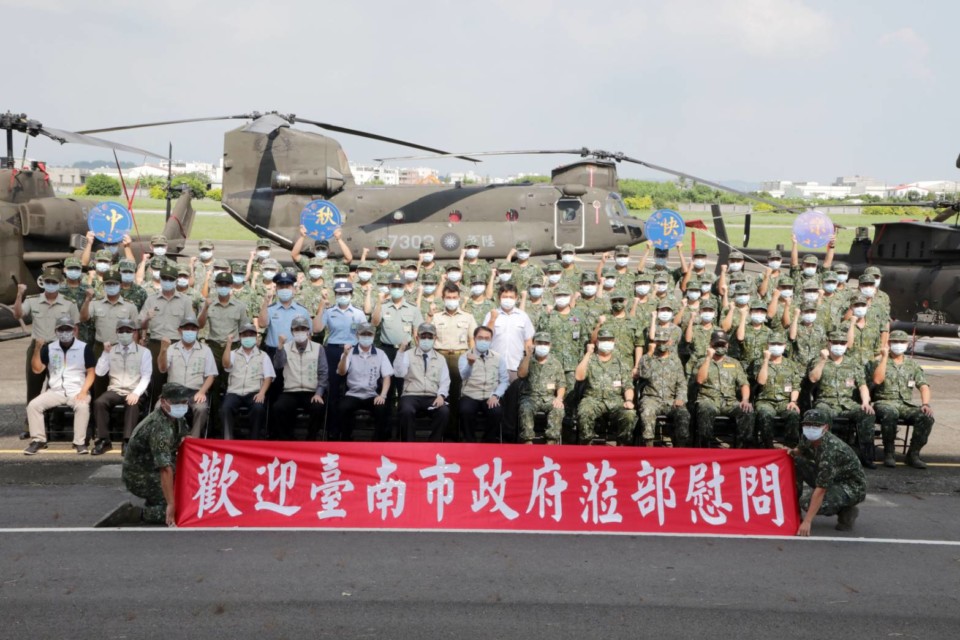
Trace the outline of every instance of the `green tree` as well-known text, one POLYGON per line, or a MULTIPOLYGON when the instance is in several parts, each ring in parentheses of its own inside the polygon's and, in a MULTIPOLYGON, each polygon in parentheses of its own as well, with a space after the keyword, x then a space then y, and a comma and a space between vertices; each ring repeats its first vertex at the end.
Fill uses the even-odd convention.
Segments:
POLYGON ((155 199, 166 199, 166 189, 164 185, 154 185, 149 188, 149 194, 150 198, 155 199))
POLYGON ((551 178, 548 176, 536 175, 527 175, 520 178, 516 178, 510 181, 510 184, 537 183, 546 183, 551 181, 551 178))
POLYGON ((222 188, 215 188, 207 191, 206 197, 213 200, 220 201, 222 200, 222 188))
POLYGON ((94 174, 87 178, 84 185, 86 189, 86 195, 95 196, 119 196, 122 192, 121 183, 114 178, 103 174, 94 174))
POLYGON ((642 196, 635 196, 625 197, 624 200, 625 205, 631 210, 647 211, 653 209, 653 201, 650 195, 646 195, 642 196))
POLYGON ((201 198, 205 197, 209 185, 207 176, 204 174, 189 173, 174 177, 171 183, 172 188, 176 190, 182 185, 187 185, 192 192, 195 198, 201 198))

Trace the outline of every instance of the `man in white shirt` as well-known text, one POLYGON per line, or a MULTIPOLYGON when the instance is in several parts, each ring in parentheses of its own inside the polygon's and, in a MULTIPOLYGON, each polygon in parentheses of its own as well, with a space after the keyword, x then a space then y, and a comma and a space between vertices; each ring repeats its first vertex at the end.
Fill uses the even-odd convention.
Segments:
POLYGON ((339 405, 338 420, 343 441, 351 441, 355 415, 358 410, 365 410, 371 413, 374 425, 373 441, 390 441, 390 430, 387 399, 394 370, 385 352, 374 346, 375 327, 370 323, 361 323, 358 328, 358 344, 355 348, 345 345, 337 371, 346 381, 346 394, 339 405))
POLYGON ((484 320, 483 325, 493 330, 492 349, 504 359, 508 373, 510 384, 502 400, 503 409, 503 438, 512 442, 517 432, 519 393, 517 370, 528 348, 532 349, 535 330, 529 316, 523 311, 516 308, 518 296, 517 288, 513 283, 508 282, 501 285, 499 291, 499 309, 490 310, 484 320))

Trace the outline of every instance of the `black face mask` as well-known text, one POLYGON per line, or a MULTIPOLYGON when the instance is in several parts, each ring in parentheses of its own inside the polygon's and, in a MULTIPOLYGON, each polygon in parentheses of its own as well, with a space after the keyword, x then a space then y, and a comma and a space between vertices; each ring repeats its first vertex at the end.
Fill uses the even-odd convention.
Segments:
POLYGON ((715 354, 719 356, 725 356, 727 353, 728 347, 726 346, 718 346, 714 348, 715 354))
POLYGON ((612 302, 611 307, 614 312, 620 312, 625 310, 625 302, 612 302))

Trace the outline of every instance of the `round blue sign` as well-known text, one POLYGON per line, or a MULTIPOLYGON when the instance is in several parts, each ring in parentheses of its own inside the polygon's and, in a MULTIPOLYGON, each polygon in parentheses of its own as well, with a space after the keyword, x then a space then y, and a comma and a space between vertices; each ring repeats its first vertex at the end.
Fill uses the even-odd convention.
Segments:
POLYGON ((90 210, 87 218, 88 228, 98 240, 104 243, 111 244, 119 243, 125 235, 129 234, 132 228, 132 216, 126 207, 116 202, 107 201, 98 204, 90 210))
POLYGON ((825 247, 834 233, 834 225, 828 216, 823 212, 811 209, 799 215, 793 223, 793 233, 796 237, 799 245, 810 249, 825 247))
POLYGON ((300 217, 300 224, 306 228, 308 236, 316 240, 330 240, 333 236, 333 232, 343 224, 343 218, 338 208, 331 202, 324 200, 313 200, 302 209, 300 217))
POLYGON ((656 249, 671 249, 682 241, 685 231, 685 224, 680 214, 672 210, 666 209, 661 209, 654 212, 647 220, 645 224, 645 234, 656 249))

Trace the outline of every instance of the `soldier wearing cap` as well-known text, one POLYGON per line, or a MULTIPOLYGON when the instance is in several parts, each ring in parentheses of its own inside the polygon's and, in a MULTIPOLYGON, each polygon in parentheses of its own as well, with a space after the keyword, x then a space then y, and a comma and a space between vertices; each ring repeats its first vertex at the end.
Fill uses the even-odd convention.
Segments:
POLYGON ((509 283, 514 284, 519 291, 521 289, 514 280, 514 265, 508 261, 501 261, 495 270, 495 276, 494 283, 497 290, 504 284, 509 283))
POLYGON ((849 306, 847 299, 847 295, 839 292, 838 287, 839 283, 837 274, 833 271, 824 271, 822 278, 822 293, 817 301, 818 307, 822 307, 824 318, 830 322, 830 329, 832 329, 837 319, 842 318, 849 306))
POLYGON ((677 244, 677 250, 679 255, 681 267, 672 270, 668 268, 668 263, 669 249, 653 248, 652 242, 648 242, 645 252, 638 265, 638 271, 647 271, 646 265, 651 249, 653 249, 654 257, 654 267, 650 271, 654 278, 661 275, 666 276, 669 290, 672 291, 681 280, 688 267, 682 252, 682 244, 677 244))
POLYGON ((655 334, 655 351, 642 357, 637 368, 637 374, 641 382, 640 393, 640 422, 642 430, 642 439, 645 446, 653 446, 657 415, 666 415, 672 427, 672 444, 677 447, 689 446, 691 417, 686 406, 688 391, 688 379, 678 358, 672 357, 675 347, 670 344, 668 332, 660 331, 655 334))
POLYGON ((534 428, 535 416, 539 411, 547 414, 547 426, 545 434, 546 444, 559 445, 561 441, 563 421, 565 414, 564 402, 567 389, 566 373, 560 359, 555 356, 551 356, 552 340, 550 333, 539 330, 534 336, 533 347, 526 349, 525 356, 518 368, 518 377, 527 383, 521 386, 518 412, 520 433, 519 442, 523 444, 531 444, 535 436, 534 428))
POLYGON ((229 375, 226 393, 221 406, 220 415, 222 421, 224 439, 233 439, 237 410, 242 407, 248 408, 250 412, 251 439, 258 440, 266 437, 267 401, 267 393, 276 375, 270 357, 257 347, 257 330, 254 324, 245 324, 240 331, 240 348, 233 350, 234 336, 229 336, 222 363, 224 368, 229 375))
POLYGON ((260 299, 255 295, 254 286, 247 286, 246 264, 239 261, 234 261, 231 264, 232 287, 231 298, 237 301, 244 305, 248 317, 253 321, 258 317, 260 308, 260 299))
MULTIPOLYGON (((100 249, 94 255, 94 267, 90 274, 88 285, 95 290, 97 296, 102 295, 103 278, 115 265, 116 256, 108 250, 100 249)), ((84 250, 84 255, 81 259, 81 264, 87 264, 86 260, 89 260, 88 251, 84 250)))
MULTIPOLYGON (((477 434, 477 416, 482 415, 485 419, 485 429, 481 437, 482 442, 503 442, 503 434, 501 428, 503 411, 501 403, 510 383, 506 360, 501 354, 492 348, 493 331, 489 327, 481 326, 475 327, 472 334, 473 346, 459 356, 457 363, 457 378, 462 381, 461 396, 458 401, 461 437, 467 442, 475 442, 477 434), (494 437, 495 433, 499 433, 499 440, 494 437)), ((455 402, 451 384, 450 402, 455 402)))
POLYGON ((203 298, 197 289, 191 283, 192 278, 190 266, 183 264, 177 264, 177 273, 176 290, 183 295, 189 297, 193 305, 195 314, 198 313, 203 302, 203 298))
POLYGON ((352 299, 352 304, 364 311, 365 316, 369 319, 377 293, 374 283, 373 275, 374 271, 373 263, 363 260, 357 267, 355 275, 356 279, 352 299))
POLYGON ((609 433, 615 434, 617 442, 622 445, 631 445, 637 418, 634 402, 635 392, 633 387, 632 364, 616 355, 615 348, 615 337, 609 329, 601 328, 597 336, 597 343, 588 343, 586 352, 575 370, 576 381, 584 383, 583 396, 578 405, 576 412, 580 433, 580 443, 590 444, 597 438, 595 428, 598 421, 605 419, 609 425, 609 433))
MULTIPOLYGON (((346 346, 353 346, 357 344, 357 328, 368 320, 363 311, 351 304, 353 287, 349 282, 340 282, 334 285, 335 305, 326 309, 314 318, 314 328, 316 332, 327 331, 325 348, 329 372, 334 372, 330 377, 329 386, 328 415, 336 417, 343 386, 343 377, 335 373, 341 356, 346 346)), ((336 435, 337 431, 328 424, 327 432, 336 435)))
POLYGON ((482 274, 475 274, 469 283, 469 297, 463 304, 463 309, 473 315, 478 324, 483 322, 484 319, 490 311, 496 308, 496 305, 492 298, 492 287, 488 281, 484 280, 482 274))
POLYGON ((157 365, 162 340, 176 341, 180 338, 179 327, 182 319, 189 316, 195 316, 192 299, 176 291, 177 269, 170 265, 165 265, 161 271, 161 292, 149 296, 138 317, 141 324, 141 341, 146 333, 147 345, 153 357, 154 367, 151 385, 151 397, 157 398, 165 378, 159 371, 157 365))
POLYGON ((650 322, 650 318, 656 310, 657 297, 653 291, 653 278, 649 273, 639 272, 633 277, 633 293, 630 311, 630 315, 638 319, 642 324, 645 331, 649 329, 650 322))
POLYGON ((389 277, 396 275, 399 271, 399 266, 390 259, 390 253, 391 247, 389 239, 385 238, 379 238, 375 244, 375 262, 374 267, 375 277, 385 273, 389 277))
POLYGON ((691 278, 702 279, 707 273, 707 252, 702 248, 695 248, 692 253, 692 258, 691 269, 687 271, 686 277, 691 278))
MULTIPOLYGON (((137 282, 141 284, 148 296, 157 293, 161 293, 161 283, 160 281, 162 269, 170 263, 175 269, 175 264, 171 263, 165 258, 159 257, 155 257, 146 262, 142 262, 138 268, 137 278, 137 282)), ((144 254, 145 258, 149 254, 144 254)))
POLYGON ((572 297, 571 290, 566 283, 561 283, 555 292, 554 307, 541 317, 537 330, 543 332, 549 333, 553 339, 552 348, 553 357, 559 360, 567 378, 567 382, 565 399, 570 404, 575 388, 575 370, 584 352, 585 346, 591 337, 590 332, 593 325, 592 318, 582 310, 572 308, 571 303, 572 297))
POLYGON ((469 284, 463 280, 463 273, 462 268, 458 262, 451 262, 444 265, 445 275, 445 280, 447 283, 451 283, 459 287, 462 287, 469 284))
MULTIPOLYGON (((656 332, 665 332, 669 337, 670 345, 677 349, 681 341, 682 333, 680 327, 676 324, 675 305, 671 299, 661 299, 656 302, 656 311, 651 313, 650 322, 647 335, 649 348, 647 353, 653 353, 656 332)), ((674 351, 673 356, 679 358, 678 352, 674 351)))
MULTIPOLYGON (((331 294, 330 290, 326 285, 325 276, 327 275, 324 261, 315 256, 307 261, 306 270, 307 282, 301 284, 298 291, 295 295, 295 300, 310 311, 311 315, 321 313, 326 307, 331 294)), ((330 274, 332 282, 332 269, 330 274)))
POLYGON ((772 250, 768 252, 765 270, 762 281, 759 283, 757 291, 759 296, 765 300, 769 301, 774 291, 778 289, 780 280, 785 274, 782 268, 782 255, 780 251, 776 250, 772 250))
POLYGON ((530 317, 532 324, 536 327, 539 323, 541 317, 546 311, 548 304, 544 298, 545 289, 542 277, 533 277, 528 281, 526 290, 521 291, 521 297, 520 308, 530 317))
POLYGON ((418 304, 419 291, 419 264, 417 261, 407 260, 402 263, 401 275, 404 282, 404 297, 414 304, 418 304))
POLYGON ((762 357, 762 352, 768 342, 771 330, 767 323, 767 305, 760 297, 753 297, 749 305, 749 314, 740 316, 735 336, 734 344, 736 348, 735 352, 731 354, 739 360, 745 371, 750 371, 753 363, 762 357))
POLYGON ((278 261, 272 258, 267 258, 260 263, 259 271, 250 272, 252 278, 251 282, 254 292, 257 297, 258 304, 262 302, 268 291, 273 291, 275 287, 274 279, 282 270, 278 261))
POLYGON ((598 296, 600 287, 596 275, 592 272, 585 271, 581 273, 580 282, 580 288, 575 303, 576 308, 590 315, 594 320, 605 311, 607 310, 609 303, 598 296))
POLYGON ((684 330, 683 344, 688 357, 685 362, 681 359, 685 366, 685 372, 688 378, 694 374, 706 356, 712 334, 716 330, 717 312, 717 304, 715 300, 709 299, 701 303, 699 313, 691 315, 684 330))
MULTIPOLYGON (((291 249, 291 257, 300 270, 306 273, 308 268, 308 261, 301 253, 308 236, 308 231, 305 226, 300 225, 298 238, 291 249)), ((332 267, 332 260, 328 260, 329 256, 329 240, 321 239, 314 242, 314 257, 322 261, 323 268, 332 267)), ((353 259, 352 251, 342 237, 342 230, 338 228, 333 231, 333 237, 336 241, 343 259, 343 264, 349 265, 353 259)))
POLYGON ((598 281, 600 288, 598 296, 603 299, 608 299, 612 295, 619 292, 619 284, 616 270, 612 267, 602 267, 597 274, 598 281))
POLYGON ((446 364, 440 355, 433 349, 436 332, 434 325, 427 323, 422 323, 417 327, 415 348, 410 349, 410 340, 405 340, 401 345, 393 365, 395 375, 403 380, 403 389, 399 404, 398 416, 402 438, 409 443, 415 441, 415 417, 418 412, 427 412, 431 417, 431 428, 430 441, 441 441, 449 419, 450 410, 446 401, 449 393, 450 380, 446 364))
POLYGON ((36 396, 27 406, 26 410, 30 437, 32 441, 24 451, 25 455, 34 455, 41 449, 47 448, 44 412, 55 407, 64 406, 70 407, 74 413, 73 447, 78 454, 88 454, 85 444, 90 410, 90 391, 94 383, 96 362, 91 346, 78 339, 76 323, 72 316, 66 315, 54 320, 55 339, 49 343, 36 338, 31 364, 33 374, 47 374, 46 391, 36 396))
POLYGON ((99 377, 109 376, 109 382, 93 403, 93 409, 96 427, 96 436, 91 455, 100 455, 112 449, 110 437, 110 411, 117 406, 124 406, 123 439, 124 449, 140 417, 141 401, 149 387, 152 375, 152 364, 150 352, 136 342, 136 319, 132 316, 114 319, 113 341, 107 340, 102 345, 102 353, 96 363, 95 372, 99 377))
POLYGON ((753 376, 759 387, 755 402, 756 416, 756 428, 760 447, 773 448, 773 430, 775 419, 780 418, 784 421, 785 433, 785 443, 792 448, 799 442, 800 407, 799 402, 805 369, 785 355, 787 340, 782 331, 771 332, 761 358, 753 363, 753 376))
POLYGON ((654 284, 653 289, 654 295, 653 299, 654 303, 658 305, 662 302, 669 301, 675 308, 679 306, 679 301, 671 284, 671 278, 668 274, 660 272, 653 275, 654 284))
MULTIPOLYGON (((761 297, 767 305, 767 313, 769 318, 775 323, 779 319, 782 324, 783 318, 792 318, 798 305, 804 300, 801 296, 799 300, 795 299, 795 284, 793 278, 787 275, 783 275, 778 279, 777 286, 772 291, 769 300, 761 297)), ((815 283, 817 288, 819 294, 819 283, 815 283)))
POLYGON ((920 451, 926 443, 934 423, 934 415, 930 405, 931 391, 922 368, 913 360, 905 357, 910 338, 906 332, 898 330, 890 334, 888 346, 882 348, 880 360, 871 366, 869 373, 875 388, 873 396, 876 419, 880 424, 884 450, 884 466, 892 468, 896 466, 895 453, 895 440, 898 423, 903 423, 914 426, 906 459, 907 464, 918 469, 925 469, 927 465, 920 458, 920 451), (921 404, 919 408, 913 398, 914 389, 919 390, 921 404))
POLYGON ((721 270, 720 283, 721 291, 728 286, 732 286, 736 280, 742 282, 746 285, 746 293, 748 296, 753 295, 757 288, 754 276, 744 271, 745 261, 745 255, 736 249, 729 254, 727 264, 721 266, 721 270))
MULTIPOLYGON (((64 298, 73 302, 79 310, 88 298, 93 299, 96 290, 90 285, 82 281, 83 267, 79 259, 71 257, 64 260, 64 275, 63 282, 59 284, 59 294, 64 298)), ((82 341, 92 345, 96 334, 93 322, 89 320, 85 322, 78 322, 78 338, 82 341)))
POLYGON ((797 532, 797 536, 810 536, 814 515, 838 516, 837 531, 850 531, 858 515, 857 505, 866 498, 866 479, 855 454, 845 442, 830 433, 830 421, 828 416, 815 409, 804 413, 801 425, 804 436, 798 448, 788 449, 793 458, 797 481, 797 493, 801 509, 806 513, 797 532), (812 488, 812 493, 802 490, 805 484, 812 488))
MULTIPOLYGON (((25 373, 27 392, 27 405, 42 392, 45 377, 44 373, 34 373, 32 366, 33 356, 38 342, 47 343, 53 342, 56 337, 56 319, 63 316, 70 316, 74 322, 79 321, 79 309, 73 301, 60 293, 62 273, 59 269, 48 267, 43 270, 40 277, 44 293, 37 296, 32 296, 24 300, 27 285, 19 283, 13 307, 13 313, 16 320, 31 320, 31 340, 26 350, 25 373)), ((25 430, 20 435, 20 439, 28 439, 29 431, 25 430)))
MULTIPOLYGON (((699 316, 700 307, 702 295, 699 278, 693 278, 685 279, 685 284, 683 285, 684 295, 681 299, 678 313, 675 319, 675 323, 682 329, 686 327, 689 322, 691 317, 699 316)), ((679 349, 682 361, 686 359, 685 347, 681 341, 679 349)))
POLYGON ((544 281, 545 287, 544 298, 547 304, 552 304, 555 296, 557 287, 561 285, 563 277, 563 269, 559 262, 555 261, 546 262, 545 269, 545 277, 544 281))
POLYGON ((867 468, 875 469, 873 435, 875 419, 863 366, 859 361, 845 357, 849 343, 849 333, 841 331, 833 331, 828 334, 829 349, 823 349, 818 358, 809 363, 808 378, 814 386, 814 409, 820 410, 832 427, 835 417, 842 417, 848 420, 853 432, 848 435, 849 441, 857 443, 861 462, 867 468))
POLYGON ((630 249, 629 245, 616 245, 614 252, 614 264, 619 278, 625 281, 629 281, 630 274, 629 271, 630 249))
POLYGON ((147 291, 136 282, 136 274, 137 268, 135 260, 125 259, 119 261, 118 269, 120 274, 120 278, 121 290, 120 294, 123 298, 136 306, 138 314, 141 310, 147 298, 147 291))
POLYGON ((803 257, 802 262, 799 259, 799 243, 795 234, 792 238, 791 259, 791 275, 797 283, 807 279, 813 278, 820 282, 820 277, 822 270, 828 270, 832 267, 835 250, 836 240, 836 236, 832 235, 828 241, 826 254, 821 268, 818 258, 812 254, 808 254, 803 257))
POLYGON ((727 336, 721 331, 715 331, 704 359, 697 371, 696 381, 699 386, 696 403, 698 430, 701 447, 709 447, 713 445, 714 420, 718 416, 726 416, 736 423, 737 447, 745 448, 752 435, 754 426, 754 416, 748 379, 739 361, 727 355, 728 341, 727 336))
POLYGON ((443 269, 436 263, 435 246, 432 241, 423 241, 419 249, 419 261, 418 265, 420 282, 423 283, 423 277, 428 274, 436 276, 438 283, 443 269))
MULTIPOLYGON (((293 429, 297 410, 305 411, 309 417, 307 436, 308 441, 315 440, 324 419, 325 406, 324 397, 330 380, 328 360, 321 346, 311 341, 312 322, 307 315, 297 315, 290 322, 291 339, 282 333, 278 338, 279 346, 273 357, 273 365, 277 375, 275 385, 283 387, 273 404, 272 411, 273 436, 283 440, 294 440, 293 429)), ((339 432, 333 432, 330 439, 335 439, 339 432)))
POLYGON ((519 240, 507 256, 508 263, 515 256, 517 260, 514 270, 514 276, 513 280, 519 290, 523 291, 527 289, 532 279, 543 277, 543 271, 539 265, 535 264, 530 261, 531 252, 530 243, 525 240, 519 240))
POLYGON ((192 416, 191 437, 205 437, 210 416, 210 391, 215 383, 219 374, 212 350, 198 340, 199 319, 189 314, 181 320, 179 330, 179 341, 171 346, 171 341, 165 337, 161 342, 161 348, 158 357, 158 369, 169 381, 183 386, 195 392, 189 403, 192 416))
POLYGON ((337 373, 345 379, 346 392, 339 405, 339 413, 337 421, 341 428, 342 439, 346 441, 352 440, 352 431, 357 411, 364 410, 371 414, 374 426, 373 441, 389 441, 391 437, 388 396, 394 371, 392 364, 384 351, 374 346, 375 327, 370 323, 364 322, 358 328, 358 344, 354 347, 345 347, 339 363, 337 373))
MULTIPOLYGON (((870 270, 879 271, 875 267, 871 267, 862 275, 858 278, 859 291, 859 295, 865 298, 868 302, 868 312, 867 317, 874 325, 883 325, 890 321, 890 314, 889 297, 883 300, 879 297, 882 292, 879 289, 879 277, 870 270)), ((850 298, 856 297, 852 292, 850 298)))
POLYGON ((478 276, 485 286, 490 279, 492 270, 488 262, 479 258, 480 252, 480 242, 478 236, 468 236, 464 244, 464 248, 460 258, 460 262, 465 282, 473 283, 478 276))
POLYGON ((839 283, 838 288, 838 292, 843 292, 848 290, 847 284, 849 279, 850 272, 850 268, 848 264, 843 262, 837 262, 832 265, 832 270, 837 274, 839 283))
POLYGON ((591 341, 596 342, 598 333, 601 328, 608 329, 614 336, 617 349, 617 356, 632 364, 636 373, 646 342, 646 336, 636 320, 628 316, 626 309, 626 300, 622 294, 616 293, 609 298, 609 307, 606 312, 598 316, 591 334, 591 341))
POLYGON ((811 361, 818 357, 820 351, 827 346, 827 331, 823 323, 818 320, 818 307, 816 303, 804 301, 794 313, 790 329, 790 339, 793 346, 791 356, 798 364, 806 370, 811 361))
POLYGON ((422 314, 429 322, 433 322, 433 316, 441 311, 441 295, 438 289, 439 283, 439 279, 435 273, 428 273, 421 276, 419 291, 417 302, 422 314))
MULTIPOLYGON (((93 254, 93 248, 97 240, 96 236, 93 231, 88 231, 85 236, 86 240, 81 256, 80 260, 83 265, 89 265, 92 257, 95 259, 94 267, 96 275, 101 275, 106 272, 115 265, 118 255, 120 245, 116 243, 104 243, 102 248, 93 254), (100 265, 101 261, 105 266, 100 265)), ((128 246, 129 236, 124 236, 124 247, 128 246)))
POLYGON ((174 483, 177 453, 181 442, 188 432, 184 417, 188 409, 189 390, 179 385, 167 383, 162 388, 158 407, 137 425, 131 437, 123 462, 122 481, 129 492, 145 501, 144 507, 136 507, 128 501, 121 504, 97 523, 96 527, 111 527, 140 524, 153 524, 175 526, 176 510, 174 483))
POLYGON ((573 244, 566 243, 561 246, 560 253, 560 263, 563 269, 563 282, 573 289, 577 289, 580 285, 583 270, 576 264, 576 250, 573 244))
POLYGON ((199 247, 198 259, 190 261, 192 284, 196 289, 201 290, 208 281, 208 275, 211 280, 215 274, 214 253, 215 246, 212 240, 200 240, 199 247))
MULTIPOLYGON (((372 314, 371 323, 378 331, 376 343, 392 362, 395 360, 398 348, 404 341, 413 340, 415 328, 424 322, 419 307, 404 298, 404 281, 400 275, 394 275, 389 284, 389 293, 380 296, 372 314)), ((402 378, 394 377, 388 396, 389 401, 402 392, 402 378)))
POLYGON ((870 317, 868 309, 870 300, 862 295, 851 296, 850 303, 850 317, 848 350, 847 357, 856 360, 866 367, 875 361, 886 344, 889 333, 889 320, 882 321, 876 317, 870 317))

